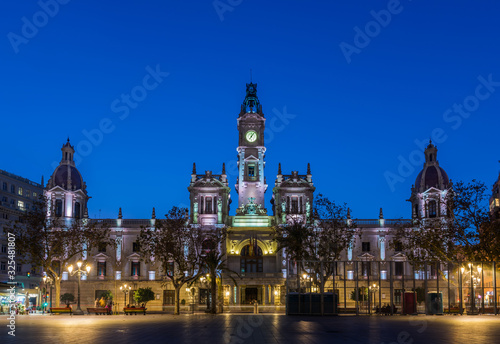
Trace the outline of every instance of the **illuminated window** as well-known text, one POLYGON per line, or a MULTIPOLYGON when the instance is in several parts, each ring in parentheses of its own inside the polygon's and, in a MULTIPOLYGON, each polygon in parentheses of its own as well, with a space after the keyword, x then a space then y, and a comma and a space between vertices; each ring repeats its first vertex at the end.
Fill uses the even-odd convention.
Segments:
POLYGON ((131 265, 131 276, 140 276, 140 262, 132 262, 131 265))
POLYGON ((97 262, 97 276, 101 276, 102 277, 106 276, 106 263, 105 261, 103 262, 97 262))
POLYGON ((23 196, 23 189, 24 188, 20 187, 18 189, 18 195, 23 196))
POLYGON ((432 218, 436 217, 437 215, 437 208, 436 201, 432 200, 434 201, 430 201, 428 205, 429 213, 429 217, 432 218))
POLYGON ((352 270, 348 270, 350 271, 347 271, 347 279, 349 280, 353 280, 354 278, 354 272, 352 270))
MULTIPOLYGON (((163 305, 174 305, 175 303, 175 290, 164 290, 163 305)), ((201 289, 200 290, 201 292, 201 289)))
POLYGON ((387 278, 387 271, 385 270, 381 270, 380 272, 380 276, 382 280, 386 280, 387 278))
POLYGON ((18 204, 17 204, 19 209, 23 211, 25 210, 25 205, 23 201, 19 201, 18 199, 18 204))
POLYGON ((241 252, 240 265, 240 271, 243 273, 248 273, 263 272, 263 260, 262 256, 263 256, 261 248, 256 245, 247 245, 243 248, 241 252))

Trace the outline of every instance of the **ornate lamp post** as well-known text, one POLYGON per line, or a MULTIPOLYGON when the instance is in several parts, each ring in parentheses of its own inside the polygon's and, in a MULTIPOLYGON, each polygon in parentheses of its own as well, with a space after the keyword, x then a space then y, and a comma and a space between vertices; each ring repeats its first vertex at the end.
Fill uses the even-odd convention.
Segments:
POLYGON ((81 269, 82 265, 82 261, 78 261, 77 264, 78 269, 74 271, 73 272, 73 267, 71 264, 68 268, 68 271, 71 276, 74 276, 76 273, 78 277, 78 292, 77 305, 77 309, 72 313, 75 315, 82 315, 84 314, 80 307, 80 293, 81 285, 80 287, 81 282, 81 278, 82 274, 87 274, 87 276, 91 269, 90 265, 86 265, 85 269, 83 270, 81 269))
POLYGON ((48 277, 49 276, 44 276, 43 279, 43 281, 46 286, 49 285, 50 287, 50 298, 49 309, 52 308, 52 292, 53 282, 52 278, 48 277))
POLYGON ((467 313, 473 315, 477 314, 477 312, 475 308, 475 293, 474 289, 475 287, 480 285, 481 281, 481 276, 482 268, 478 265, 475 270, 474 268, 473 270, 474 266, 472 263, 468 263, 469 271, 465 272, 465 267, 461 267, 462 276, 467 273, 470 274, 470 281, 466 281, 470 284, 471 291, 470 304, 470 313, 467 313))
POLYGON ((375 305, 375 294, 379 291, 379 287, 377 284, 373 283, 373 284, 369 286, 370 297, 369 300, 369 312, 371 315, 371 304, 372 294, 373 296, 373 302, 375 305))
POLYGON ((123 284, 125 285, 120 286, 120 290, 124 293, 124 308, 125 308, 127 304, 126 302, 127 296, 129 293, 131 289, 131 286, 127 286, 127 284, 123 284))

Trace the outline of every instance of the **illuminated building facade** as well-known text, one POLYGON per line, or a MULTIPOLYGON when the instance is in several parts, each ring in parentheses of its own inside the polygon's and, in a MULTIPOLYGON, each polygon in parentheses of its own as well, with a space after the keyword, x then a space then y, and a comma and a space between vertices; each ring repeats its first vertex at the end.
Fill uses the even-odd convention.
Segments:
MULTIPOLYGON (((188 189, 190 202, 189 209, 190 226, 210 229, 226 227, 230 232, 225 247, 228 268, 241 274, 237 285, 229 278, 222 278, 224 305, 238 308, 250 304, 255 300, 269 309, 280 309, 285 303, 285 277, 296 272, 287 270, 287 255, 277 251, 276 243, 272 239, 272 226, 285 224, 295 219, 311 225, 312 202, 315 190, 312 178, 311 167, 308 163, 305 173, 295 171, 284 175, 279 164, 272 193, 271 208, 267 209, 263 199, 268 186, 265 174, 265 117, 257 95, 257 84, 249 83, 246 89, 246 95, 237 118, 238 138, 238 174, 235 189, 239 197, 234 216, 229 215, 231 202, 229 182, 223 163, 221 175, 210 172, 198 173, 194 163, 188 189)), ((134 303, 131 292, 125 302, 119 288, 124 282, 131 286, 133 291, 140 287, 152 287, 157 299, 147 305, 152 310, 172 310, 174 303, 174 287, 163 284, 164 279, 157 263, 146 264, 141 258, 136 239, 142 227, 154 227, 156 217, 154 207, 150 219, 124 219, 120 208, 116 219, 92 220, 108 224, 111 228, 111 233, 117 245, 116 249, 103 247, 87 254, 86 258, 93 268, 83 290, 82 301, 83 305, 93 305, 95 299, 105 290, 111 290, 119 307, 125 303, 134 303)), ((346 262, 342 279, 352 280, 354 262, 361 262, 359 270, 365 277, 377 275, 380 280, 388 279, 388 274, 394 274, 402 279, 428 274, 431 268, 427 271, 412 271, 403 252, 388 247, 392 227, 401 220, 385 219, 381 208, 377 218, 369 219, 353 219, 362 233, 343 255, 342 260, 346 262)), ((73 148, 68 142, 62 147, 63 157, 48 183, 45 192, 50 201, 49 216, 61 216, 69 220, 81 217, 86 218, 88 197, 85 182, 72 162, 73 148)), ((425 151, 425 163, 412 188, 410 197, 412 218, 421 219, 448 216, 444 200, 450 187, 449 178, 437 159, 437 148, 430 142, 425 151)), ((194 302, 199 310, 207 306, 209 285, 199 281, 195 286, 195 294, 181 289, 181 297, 187 305, 194 302)), ((62 284, 63 292, 76 292, 76 281, 66 275, 62 284)), ((498 183, 493 202, 499 198, 498 183)), ((327 291, 335 288, 327 285, 327 291)))

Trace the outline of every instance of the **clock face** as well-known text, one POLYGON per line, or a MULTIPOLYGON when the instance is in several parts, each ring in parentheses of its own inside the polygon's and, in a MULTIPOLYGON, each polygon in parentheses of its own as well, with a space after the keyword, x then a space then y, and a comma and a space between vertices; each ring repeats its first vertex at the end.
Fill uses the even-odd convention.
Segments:
POLYGON ((248 142, 252 142, 256 141, 257 137, 257 133, 255 131, 251 130, 249 131, 247 131, 246 135, 246 139, 248 142))

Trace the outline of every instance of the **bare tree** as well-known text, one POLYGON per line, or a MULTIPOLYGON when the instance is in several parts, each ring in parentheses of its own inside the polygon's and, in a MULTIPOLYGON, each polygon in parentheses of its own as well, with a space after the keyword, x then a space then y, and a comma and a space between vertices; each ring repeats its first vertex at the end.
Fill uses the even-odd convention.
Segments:
POLYGON ((166 219, 157 219, 154 228, 142 228, 139 236, 138 241, 143 259, 147 262, 155 261, 159 263, 165 275, 168 279, 165 284, 170 280, 175 290, 175 307, 174 314, 180 314, 180 291, 183 285, 188 284, 195 281, 201 273, 202 261, 202 245, 204 238, 202 230, 198 227, 191 227, 188 223, 187 209, 174 207, 165 215, 166 219))
POLYGON ((488 198, 487 189, 484 183, 476 180, 467 183, 460 181, 453 184, 444 201, 447 209, 447 214, 435 218, 415 219, 411 225, 405 225, 397 226, 394 230, 394 238, 390 244, 392 248, 398 247, 405 253, 409 260, 415 262, 427 260, 452 261, 461 261, 465 260, 476 261, 496 260, 500 258, 499 222, 490 216, 488 208, 488 198))
POLYGON ((355 237, 359 232, 354 222, 350 220, 347 204, 339 205, 320 194, 315 199, 313 219, 310 224, 305 224, 301 217, 291 218, 291 222, 285 225, 275 226, 273 235, 279 249, 285 249, 288 259, 297 262, 297 286, 300 291, 300 273, 305 270, 314 284, 318 285, 323 298, 325 283, 336 273, 336 261, 341 260, 341 254, 352 245, 355 237))
POLYGON ((109 238, 110 231, 108 227, 87 219, 73 219, 67 224, 57 217, 53 218, 47 218, 47 198, 43 198, 33 203, 33 209, 27 211, 21 219, 4 228, 5 232, 13 233, 16 237, 16 247, 20 252, 20 261, 36 267, 40 267, 53 279, 56 293, 55 301, 58 308, 60 300, 60 286, 63 270, 68 263, 76 258, 82 258, 84 254, 101 245, 115 245, 114 241, 109 238))

